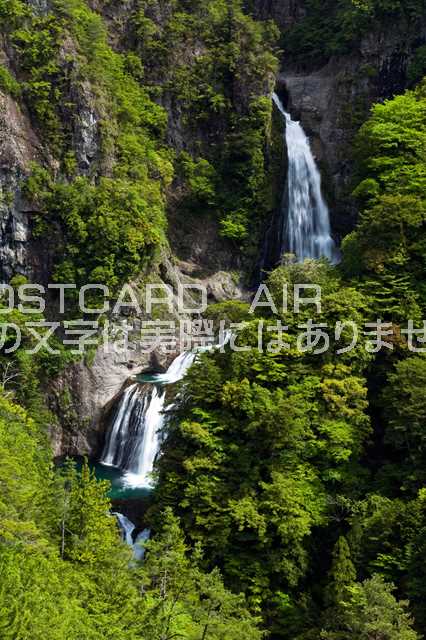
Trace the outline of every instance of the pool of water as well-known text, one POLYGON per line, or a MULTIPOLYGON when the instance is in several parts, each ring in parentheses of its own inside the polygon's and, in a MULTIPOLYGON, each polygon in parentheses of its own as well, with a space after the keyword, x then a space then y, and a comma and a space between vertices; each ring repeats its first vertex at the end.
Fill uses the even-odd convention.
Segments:
POLYGON ((159 374, 139 374, 135 376, 136 381, 142 384, 147 383, 153 383, 157 382, 157 378, 159 374))
MULTIPOLYGON (((110 482, 111 488, 108 494, 112 500, 130 500, 147 497, 152 493, 151 489, 139 487, 130 487, 126 485, 125 476, 121 471, 115 468, 106 466, 94 461, 89 461, 89 468, 94 471, 96 476, 100 480, 106 480, 110 482)), ((76 460, 78 470, 82 468, 83 462, 82 458, 76 460)))

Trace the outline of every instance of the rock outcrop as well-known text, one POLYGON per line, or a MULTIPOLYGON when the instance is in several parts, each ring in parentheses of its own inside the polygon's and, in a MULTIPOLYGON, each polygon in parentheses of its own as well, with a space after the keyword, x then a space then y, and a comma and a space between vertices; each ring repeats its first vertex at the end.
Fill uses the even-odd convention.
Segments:
POLYGON ((39 157, 40 146, 36 135, 31 127, 29 120, 12 97, 6 94, 0 93, 0 241, 0 280, 7 280, 15 274, 31 275, 32 259, 30 249, 30 214, 29 207, 22 195, 21 183, 29 169, 29 165, 39 157))
POLYGON ((145 369, 160 369, 162 363, 166 366, 167 358, 157 352, 133 360, 127 355, 113 349, 109 350, 100 348, 90 363, 83 361, 70 367, 55 380, 49 392, 51 408, 58 417, 58 422, 51 427, 50 434, 54 457, 59 458, 66 456, 95 456, 101 451, 105 431, 108 425, 104 418, 108 413, 108 409, 118 398, 133 376, 145 369))

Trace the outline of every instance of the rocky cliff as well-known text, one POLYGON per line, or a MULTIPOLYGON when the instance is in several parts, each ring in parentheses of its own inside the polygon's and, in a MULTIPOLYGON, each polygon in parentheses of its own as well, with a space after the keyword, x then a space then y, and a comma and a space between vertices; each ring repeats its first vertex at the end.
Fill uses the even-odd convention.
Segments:
MULTIPOLYGON (((17 272, 41 283, 70 272, 84 275, 85 264, 98 249, 89 243, 104 237, 104 227, 86 233, 86 209, 94 202, 106 207, 102 190, 109 180, 126 190, 141 189, 148 202, 147 210, 156 212, 154 240, 133 278, 139 286, 149 277, 172 286, 180 282, 206 284, 210 303, 245 296, 259 268, 259 255, 269 269, 279 260, 273 241, 265 244, 265 235, 276 239, 280 222, 276 214, 285 188, 286 158, 280 121, 273 118, 269 96, 277 77, 278 89, 293 115, 300 117, 322 168, 336 236, 341 237, 352 228, 357 214, 349 197, 353 175, 352 138, 373 103, 403 90, 408 85, 408 71, 420 45, 426 41, 426 20, 390 28, 374 23, 357 42, 323 60, 302 57, 285 45, 293 30, 309 18, 311 4, 296 0, 256 0, 248 4, 245 15, 236 3, 210 6, 210 14, 196 4, 192 9, 170 2, 79 3, 79 14, 48 1, 19 3, 29 14, 2 18, 2 67, 0 102, 0 190, 0 276, 6 282, 17 272), (25 187, 35 163, 46 172, 33 194, 25 187), (88 194, 82 206, 81 193, 88 194), (79 254, 89 257, 78 262, 79 254)), ((52 429, 55 455, 93 453, 99 448, 102 410, 118 393, 129 377, 142 369, 163 367, 168 360, 161 354, 124 358, 98 351, 90 360, 69 367, 46 389, 59 422, 52 429)), ((90 272, 106 274, 110 268, 109 239, 105 233, 105 260, 90 272)), ((120 238, 114 240, 119 261, 124 247, 120 238)), ((118 214, 120 228, 130 200, 118 214)))
POLYGON ((3 281, 7 281, 17 272, 28 275, 31 269, 31 263, 33 259, 30 248, 30 207, 23 197, 21 187, 21 182, 27 174, 31 162, 36 160, 40 152, 40 144, 27 116, 13 98, 6 94, 0 94, 0 185, 1 191, 0 214, 0 232, 1 236, 0 251, 0 275, 3 281))

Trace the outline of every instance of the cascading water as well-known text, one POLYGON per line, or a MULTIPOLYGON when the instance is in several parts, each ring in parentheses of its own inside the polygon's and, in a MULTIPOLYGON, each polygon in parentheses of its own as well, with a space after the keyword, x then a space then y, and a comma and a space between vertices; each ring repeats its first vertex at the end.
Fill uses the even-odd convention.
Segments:
POLYGON ((135 530, 135 526, 127 517, 120 513, 115 512, 111 514, 116 517, 121 530, 123 539, 127 545, 132 546, 134 545, 133 538, 133 531, 135 530))
POLYGON ((176 383, 183 378, 197 356, 199 352, 222 347, 229 342, 231 334, 228 330, 221 333, 218 345, 200 348, 195 351, 181 353, 172 363, 166 373, 154 376, 150 383, 143 384, 135 383, 127 387, 123 394, 119 403, 105 442, 103 453, 100 461, 102 465, 117 468, 124 472, 123 483, 130 488, 152 488, 152 473, 156 457, 159 451, 161 432, 164 423, 165 395, 164 386, 176 383))
POLYGON ((148 528, 144 529, 141 533, 138 534, 135 540, 133 540, 133 534, 136 528, 134 524, 124 515, 118 512, 115 512, 111 514, 116 517, 122 534, 122 537, 128 546, 132 548, 134 560, 140 561, 143 560, 145 553, 145 543, 149 540, 151 532, 148 528))
POLYGON ((138 561, 142 561, 144 557, 145 553, 145 543, 150 540, 151 530, 146 528, 137 536, 135 541, 133 545, 133 551, 134 559, 138 561))
POLYGON ((331 235, 329 211, 321 192, 321 177, 317 167, 307 138, 299 122, 292 120, 290 115, 286 112, 278 96, 274 92, 273 101, 285 119, 286 125, 285 135, 288 154, 288 168, 287 185, 282 204, 282 215, 286 216, 287 222, 283 227, 283 236, 281 240, 281 255, 286 252, 294 254, 300 262, 307 258, 327 258, 333 263, 338 262, 338 252, 331 235))
POLYGON ((196 357, 196 353, 184 352, 175 359, 166 373, 155 376, 151 383, 143 385, 138 383, 131 384, 124 392, 107 436, 101 460, 101 464, 118 468, 124 472, 124 484, 129 487, 152 488, 152 481, 151 476, 160 445, 160 433, 164 422, 165 394, 164 385, 172 384, 182 379, 196 357))

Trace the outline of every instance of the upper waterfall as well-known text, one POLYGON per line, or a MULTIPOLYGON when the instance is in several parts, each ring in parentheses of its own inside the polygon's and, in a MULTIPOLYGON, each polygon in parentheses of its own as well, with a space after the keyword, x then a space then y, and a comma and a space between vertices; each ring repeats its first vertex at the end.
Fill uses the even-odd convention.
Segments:
POLYGON ((334 263, 338 260, 338 252, 334 241, 331 236, 331 232, 328 208, 321 191, 321 177, 314 159, 307 136, 299 122, 292 120, 291 116, 285 110, 278 96, 274 92, 273 101, 285 119, 286 123, 285 137, 288 154, 288 167, 287 186, 282 203, 282 215, 286 217, 286 223, 283 227, 283 236, 281 240, 281 255, 285 252, 294 254, 300 262, 308 258, 318 258, 325 257, 334 263))

